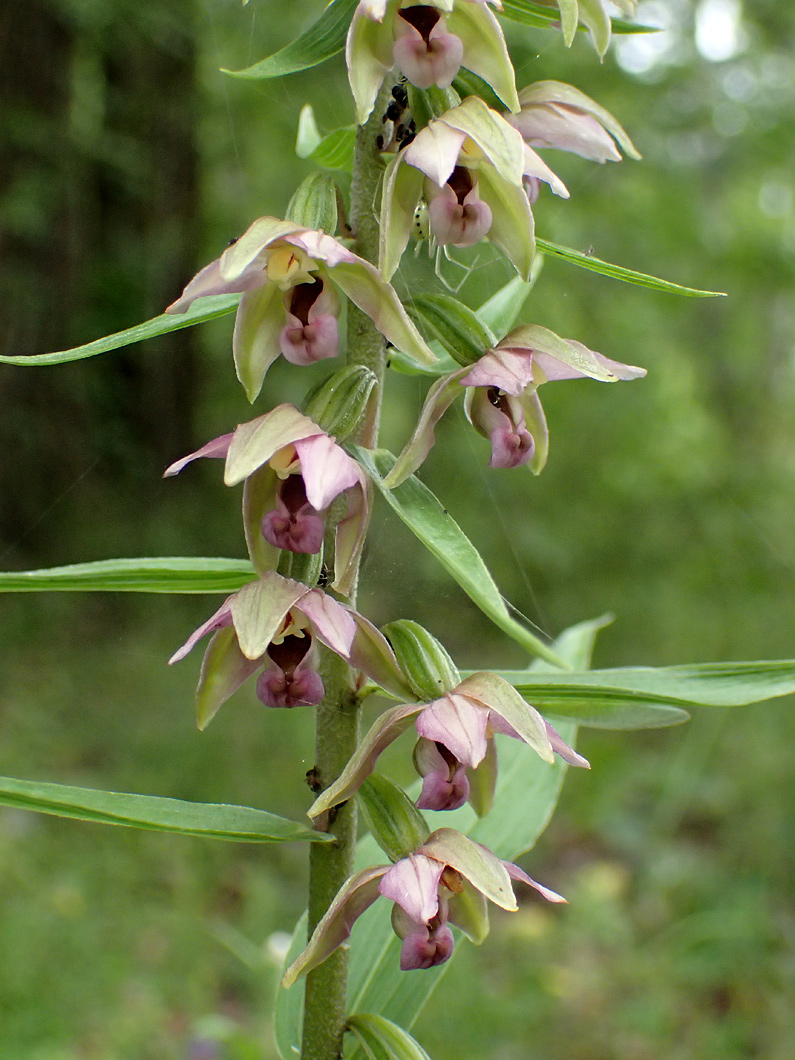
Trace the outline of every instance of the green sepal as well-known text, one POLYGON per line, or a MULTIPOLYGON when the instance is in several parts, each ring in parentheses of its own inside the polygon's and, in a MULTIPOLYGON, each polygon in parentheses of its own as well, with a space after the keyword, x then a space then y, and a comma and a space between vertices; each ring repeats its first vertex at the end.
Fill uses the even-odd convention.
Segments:
POLYGON ((337 188, 333 179, 327 174, 315 172, 306 177, 299 185, 291 198, 286 211, 286 218, 311 229, 335 235, 337 227, 337 188))
POLYGON ((372 369, 359 365, 349 365, 338 370, 312 390, 303 403, 303 412, 339 442, 343 442, 355 432, 366 411, 378 379, 372 369))
POLYGON ((363 781, 357 793, 366 823, 377 843, 391 861, 396 862, 417 850, 429 836, 430 830, 423 816, 403 790, 382 774, 373 773, 363 781))
POLYGON ((445 294, 417 295, 406 306, 407 311, 421 329, 439 342, 445 350, 463 367, 473 363, 496 345, 496 337, 471 309, 457 299, 445 294))
POLYGON ((411 620, 397 620, 382 627, 382 631, 392 646, 402 671, 418 698, 427 702, 434 700, 450 691, 460 683, 460 674, 442 644, 418 623, 411 620))
POLYGON ((487 748, 485 756, 476 769, 467 768, 467 776, 470 787, 467 801, 479 817, 485 817, 491 809, 493 805, 498 773, 498 763, 495 742, 493 737, 487 740, 487 748))
POLYGON ((488 904, 484 895, 466 879, 463 879, 463 890, 449 899, 448 916, 449 922, 460 929, 470 941, 477 945, 481 944, 489 934, 488 904))

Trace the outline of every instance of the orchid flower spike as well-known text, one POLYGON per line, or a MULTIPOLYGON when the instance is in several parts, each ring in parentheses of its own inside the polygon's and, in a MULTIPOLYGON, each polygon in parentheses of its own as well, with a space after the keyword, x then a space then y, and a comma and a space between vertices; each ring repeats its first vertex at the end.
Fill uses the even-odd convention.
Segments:
POLYGON ((371 483, 359 465, 321 428, 292 405, 282 404, 260 417, 239 426, 233 434, 223 435, 168 467, 164 476, 176 475, 191 461, 207 456, 226 459, 224 481, 230 487, 244 481, 243 518, 249 554, 258 575, 275 569, 280 550, 316 555, 322 547, 327 509, 335 498, 345 493, 348 506, 336 529, 334 590, 349 595, 364 542, 370 511, 371 483))
POLYGON ((613 361, 573 340, 563 339, 547 329, 536 325, 522 325, 511 332, 473 364, 440 378, 429 389, 416 429, 383 482, 387 488, 395 488, 421 465, 434 443, 434 426, 459 394, 465 393, 465 410, 472 425, 491 442, 490 467, 507 468, 526 465, 537 475, 544 468, 548 452, 548 431, 545 416, 537 394, 538 387, 549 381, 587 377, 604 382, 636 379, 646 375, 645 369, 613 361))
POLYGON ((169 660, 169 665, 182 660, 205 635, 213 634, 204 656, 196 697, 198 727, 204 730, 224 702, 253 674, 260 671, 256 696, 269 707, 290 707, 319 704, 325 694, 319 671, 316 641, 320 641, 391 694, 400 697, 410 693, 387 641, 367 619, 322 591, 269 571, 231 595, 211 617, 197 629, 169 660))
POLYGON ((523 140, 517 129, 477 97, 472 96, 430 123, 390 161, 385 174, 382 201, 379 265, 386 278, 392 277, 415 226, 415 215, 422 200, 428 203, 429 235, 440 245, 470 246, 486 236, 503 251, 523 278, 528 279, 535 249, 533 216, 523 182, 531 178, 548 182, 557 195, 569 197, 564 184, 523 140))
POLYGON ((373 771, 379 755, 414 722, 419 737, 414 756, 415 766, 424 780, 418 808, 439 810, 456 809, 469 800, 479 815, 486 813, 491 805, 497 774, 497 765, 494 735, 499 733, 523 740, 545 761, 553 763, 555 752, 569 764, 588 768, 587 761, 566 744, 554 729, 507 681, 492 673, 476 672, 440 697, 428 703, 404 703, 387 710, 377 719, 338 779, 322 792, 308 812, 314 818, 351 797, 373 771))
POLYGON ((564 898, 533 880, 519 867, 496 857, 490 850, 450 828, 440 828, 432 833, 417 850, 391 865, 375 866, 358 872, 344 884, 315 930, 306 948, 286 971, 281 984, 287 987, 321 963, 348 938, 355 920, 381 895, 394 902, 391 925, 402 942, 400 964, 401 970, 426 969, 444 963, 453 954, 454 940, 449 924, 459 927, 474 943, 481 943, 488 933, 487 900, 508 911, 518 910, 511 880, 521 881, 533 888, 547 900, 556 903, 565 902, 564 898))
POLYGON ((215 261, 201 270, 187 286, 179 299, 167 308, 166 313, 184 313, 198 297, 242 292, 234 329, 233 348, 236 371, 250 401, 257 399, 267 370, 280 353, 293 363, 303 365, 338 355, 339 291, 368 315, 389 342, 420 363, 431 364, 436 358, 407 316, 393 288, 383 280, 373 265, 356 255, 331 236, 288 221, 265 216, 258 220, 215 261))
POLYGON ((517 115, 506 115, 506 119, 517 128, 530 148, 554 148, 574 153, 599 163, 622 160, 618 146, 630 157, 637 160, 641 157, 623 128, 610 113, 586 95, 570 85, 554 81, 540 81, 524 88, 519 95, 521 109, 517 115))
POLYGON ((371 113, 384 78, 396 66, 411 84, 420 89, 449 88, 462 65, 484 79, 511 112, 519 109, 514 72, 500 25, 487 6, 488 1, 501 11, 500 0, 433 0, 423 3, 413 3, 409 0, 361 0, 354 14, 347 37, 346 52, 349 81, 356 105, 357 121, 362 125, 371 113))

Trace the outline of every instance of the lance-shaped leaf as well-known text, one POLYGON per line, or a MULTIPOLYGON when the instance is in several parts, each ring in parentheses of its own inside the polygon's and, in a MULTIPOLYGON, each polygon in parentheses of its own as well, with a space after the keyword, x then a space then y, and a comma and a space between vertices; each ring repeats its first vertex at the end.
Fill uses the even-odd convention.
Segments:
POLYGON ((318 65, 343 50, 347 29, 358 0, 333 0, 320 17, 307 31, 280 51, 247 68, 237 71, 223 70, 232 76, 249 79, 267 79, 280 77, 318 65))
POLYGON ((395 457, 386 450, 373 451, 357 448, 355 454, 393 510, 449 572, 476 605, 500 628, 532 655, 547 659, 553 665, 567 670, 566 663, 550 648, 512 617, 498 589, 477 550, 431 491, 413 475, 397 488, 389 491, 384 485, 384 478, 394 466, 395 457))
POLYGON ((65 351, 28 355, 0 355, 0 363, 29 367, 46 366, 75 361, 91 357, 181 329, 205 322, 234 312, 240 300, 240 294, 225 294, 198 299, 186 313, 178 317, 163 314, 127 329, 65 351))
POLYGON ((143 592, 156 593, 232 593, 254 578, 253 568, 248 560, 194 557, 153 557, 115 559, 18 572, 0 572, 0 592, 83 591, 143 592))
POLYGON ((254 808, 230 805, 197 803, 167 798, 103 791, 65 785, 0 777, 0 805, 89 821, 188 835, 247 842, 278 842, 298 840, 320 842, 331 841, 334 837, 307 828, 303 825, 254 808))
POLYGON ((402 1028, 382 1016, 368 1013, 357 1013, 348 1018, 347 1029, 353 1033, 368 1056, 368 1060, 430 1060, 428 1053, 402 1028))
POLYGON ((601 728, 643 728, 674 724, 687 720, 688 715, 683 707, 703 706, 726 707, 755 703, 795 692, 795 659, 739 663, 720 663, 664 668, 625 668, 564 675, 502 670, 499 674, 547 715, 573 718, 583 725, 601 728))
POLYGON ((626 282, 648 288, 690 297, 726 297, 725 292, 716 292, 690 288, 646 274, 611 264, 589 254, 574 250, 540 238, 536 238, 536 248, 546 254, 558 257, 586 269, 626 282))

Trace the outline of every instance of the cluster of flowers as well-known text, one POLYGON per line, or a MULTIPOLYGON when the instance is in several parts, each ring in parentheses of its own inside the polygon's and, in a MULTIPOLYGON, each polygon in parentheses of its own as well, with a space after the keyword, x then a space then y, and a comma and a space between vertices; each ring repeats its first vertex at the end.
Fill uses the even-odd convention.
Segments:
MULTIPOLYGON (((387 342, 426 366, 437 360, 389 283, 413 232, 419 208, 427 207, 428 235, 440 246, 468 247, 488 237, 527 279, 534 252, 532 208, 543 182, 563 198, 569 192, 534 149, 559 148, 599 162, 637 155, 627 135, 611 115, 573 87, 547 80, 518 93, 500 26, 484 0, 442 0, 414 5, 401 0, 360 0, 346 43, 349 75, 359 122, 368 119, 386 75, 396 68, 415 90, 449 89, 463 65, 487 81, 508 110, 499 114, 478 97, 452 98, 450 107, 429 117, 414 137, 385 159, 379 267, 359 257, 337 238, 294 221, 263 217, 190 282, 168 313, 183 313, 200 296, 241 293, 232 342, 236 371, 250 401, 256 400, 270 364, 281 354, 294 365, 307 365, 339 354, 339 315, 346 298, 370 317, 387 342)), ((330 588, 341 598, 351 594, 371 512, 371 488, 366 472, 342 446, 341 418, 314 417, 283 403, 174 463, 165 473, 172 476, 200 457, 224 459, 226 485, 243 484, 243 524, 256 577, 226 601, 171 658, 176 663, 209 633, 197 694, 198 723, 202 729, 243 682, 258 673, 256 691, 263 705, 283 708, 318 705, 325 695, 317 660, 319 642, 339 656, 399 702, 377 720, 341 776, 320 794, 309 815, 317 820, 363 787, 384 749, 413 722, 417 736, 413 759, 423 782, 417 810, 453 810, 469 801, 479 815, 489 811, 497 779, 495 733, 523 740, 549 763, 557 754, 572 766, 588 765, 510 685, 494 674, 476 673, 463 681, 441 646, 412 623, 382 631, 319 584, 329 511, 334 508, 330 588), (404 664, 406 637, 428 644, 433 680, 417 683, 404 664)), ((393 925, 402 942, 401 968, 427 968, 447 960, 453 948, 450 922, 477 939, 484 927, 470 912, 487 898, 506 909, 516 908, 510 880, 523 880, 552 902, 564 900, 451 828, 418 835, 392 858, 395 864, 368 869, 349 879, 286 977, 287 983, 316 965, 345 940, 355 919, 381 894, 394 902, 393 925)), ((547 381, 587 376, 604 382, 637 378, 645 371, 616 362, 536 325, 522 325, 460 369, 440 377, 430 389, 417 425, 384 485, 393 488, 419 467, 434 441, 434 424, 460 393, 470 422, 490 440, 492 467, 541 469, 547 457, 547 428, 537 391, 547 381)))

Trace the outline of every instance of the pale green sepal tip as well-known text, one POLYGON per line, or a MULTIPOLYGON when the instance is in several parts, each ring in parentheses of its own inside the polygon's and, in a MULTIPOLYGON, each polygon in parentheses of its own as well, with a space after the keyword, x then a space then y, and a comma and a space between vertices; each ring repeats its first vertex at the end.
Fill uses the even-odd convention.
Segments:
POLYGON ((518 907, 507 870, 500 860, 486 848, 453 829, 444 827, 434 831, 419 851, 450 866, 460 873, 493 903, 509 911, 516 911, 518 907))

